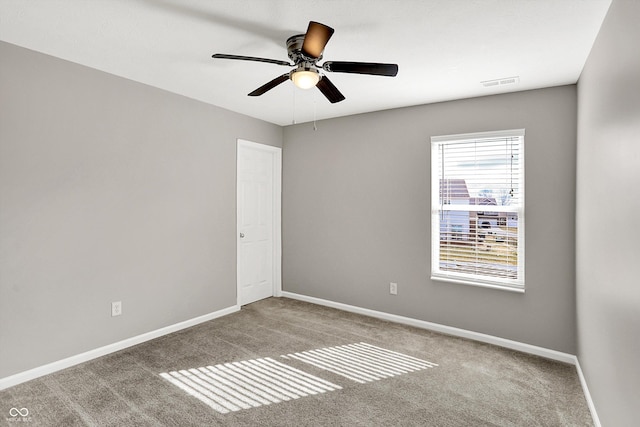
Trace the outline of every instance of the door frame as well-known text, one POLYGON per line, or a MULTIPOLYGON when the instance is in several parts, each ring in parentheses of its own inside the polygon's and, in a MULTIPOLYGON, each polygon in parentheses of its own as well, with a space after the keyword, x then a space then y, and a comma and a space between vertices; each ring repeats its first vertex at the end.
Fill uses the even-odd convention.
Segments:
POLYGON ((241 219, 239 217, 240 212, 239 205, 241 199, 239 193, 239 163, 240 159, 239 152, 241 148, 249 148, 268 152, 272 154, 273 162, 273 189, 272 193, 273 219, 273 252, 272 285, 273 283, 272 295, 278 297, 282 297, 282 249, 281 204, 282 178, 282 148, 237 138, 236 157, 236 269, 236 305, 240 306, 240 271, 241 267, 240 262, 240 247, 239 240, 241 219))

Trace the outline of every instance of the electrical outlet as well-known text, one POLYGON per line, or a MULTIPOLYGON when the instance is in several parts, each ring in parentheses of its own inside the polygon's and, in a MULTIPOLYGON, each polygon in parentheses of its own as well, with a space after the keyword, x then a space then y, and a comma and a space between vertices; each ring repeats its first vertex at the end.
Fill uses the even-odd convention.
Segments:
POLYGON ((118 302, 112 302, 111 307, 111 313, 112 317, 119 316, 122 314, 122 302, 120 301, 116 301, 118 302))
POLYGON ((389 291, 391 295, 397 295, 397 283, 391 282, 390 281, 389 291))

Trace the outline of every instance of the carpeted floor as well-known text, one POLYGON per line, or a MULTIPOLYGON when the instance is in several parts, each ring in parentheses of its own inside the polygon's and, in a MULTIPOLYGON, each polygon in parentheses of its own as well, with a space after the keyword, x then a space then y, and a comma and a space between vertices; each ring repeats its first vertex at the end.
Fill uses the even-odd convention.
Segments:
POLYGON ((201 426, 214 425, 237 426, 593 426, 575 367, 501 348, 285 298, 270 298, 244 307, 238 312, 17 386, 0 392, 0 423, 15 426, 27 422, 33 426, 201 426), (23 418, 17 409, 28 408, 28 416, 23 418))

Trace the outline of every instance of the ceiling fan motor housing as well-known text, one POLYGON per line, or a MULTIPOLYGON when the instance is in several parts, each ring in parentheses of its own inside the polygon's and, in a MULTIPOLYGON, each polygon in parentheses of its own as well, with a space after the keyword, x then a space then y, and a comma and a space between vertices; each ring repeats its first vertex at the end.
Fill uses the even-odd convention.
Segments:
POLYGON ((317 58, 312 58, 305 56, 302 52, 302 48, 305 38, 305 34, 299 34, 289 37, 286 42, 286 45, 288 53, 288 57, 297 65, 304 62, 309 63, 314 67, 316 62, 322 59, 322 54, 317 58))

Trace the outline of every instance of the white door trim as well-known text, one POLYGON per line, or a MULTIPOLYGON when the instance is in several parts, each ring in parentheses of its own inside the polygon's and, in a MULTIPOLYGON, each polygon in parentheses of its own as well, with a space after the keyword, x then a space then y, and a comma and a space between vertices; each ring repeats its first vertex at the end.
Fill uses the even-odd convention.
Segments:
POLYGON ((281 148, 241 139, 237 139, 236 162, 236 260, 237 264, 236 269, 236 304, 240 305, 240 293, 239 272, 241 267, 240 262, 240 246, 238 243, 238 237, 240 233, 240 222, 238 206, 239 199, 238 194, 238 163, 239 159, 238 152, 241 147, 245 147, 269 152, 273 154, 273 205, 273 270, 273 296, 280 297, 282 294, 282 267, 281 210, 282 170, 282 150, 281 148))

